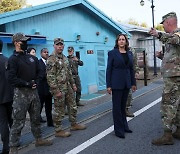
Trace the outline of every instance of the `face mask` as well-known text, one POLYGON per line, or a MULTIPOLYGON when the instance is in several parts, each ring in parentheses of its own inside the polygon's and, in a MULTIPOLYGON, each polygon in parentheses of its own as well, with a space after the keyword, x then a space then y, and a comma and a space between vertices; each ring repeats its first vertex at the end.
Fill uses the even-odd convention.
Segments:
POLYGON ((28 50, 27 49, 27 42, 22 42, 22 45, 21 43, 20 48, 24 51, 28 50))

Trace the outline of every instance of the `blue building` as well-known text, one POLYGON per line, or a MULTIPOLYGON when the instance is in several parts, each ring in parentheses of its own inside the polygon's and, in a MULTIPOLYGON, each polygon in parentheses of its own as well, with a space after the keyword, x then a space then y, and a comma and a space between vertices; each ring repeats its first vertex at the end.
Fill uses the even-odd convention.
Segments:
POLYGON ((31 37, 32 40, 29 42, 29 46, 36 48, 37 52, 37 56, 40 57, 40 50, 45 47, 49 49, 50 53, 53 51, 53 42, 54 38, 59 37, 63 38, 65 42, 64 54, 67 55, 67 47, 72 45, 75 49, 76 55, 84 62, 84 66, 79 67, 79 72, 82 84, 82 93, 84 94, 97 92, 99 90, 105 89, 105 78, 107 59, 107 52, 113 48, 115 42, 116 36, 120 33, 126 33, 130 38, 130 33, 129 33, 115 22, 113 21, 98 9, 86 0, 59 0, 59 1, 37 6, 14 11, 5 13, 0 15, 0 38, 4 43, 4 54, 9 57, 12 53, 14 48, 11 38, 14 33, 18 32, 22 32, 31 37))

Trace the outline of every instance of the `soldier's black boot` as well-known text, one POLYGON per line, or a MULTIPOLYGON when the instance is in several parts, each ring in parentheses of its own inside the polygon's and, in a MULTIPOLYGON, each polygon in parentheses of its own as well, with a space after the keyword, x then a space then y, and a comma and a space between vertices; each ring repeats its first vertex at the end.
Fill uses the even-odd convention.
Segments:
POLYGON ((152 144, 157 146, 166 145, 173 145, 174 143, 172 133, 172 131, 168 130, 169 131, 164 131, 164 132, 163 136, 157 139, 153 140, 152 139, 152 144))
POLYGON ((172 134, 173 137, 180 140, 180 127, 177 127, 176 131, 172 134))

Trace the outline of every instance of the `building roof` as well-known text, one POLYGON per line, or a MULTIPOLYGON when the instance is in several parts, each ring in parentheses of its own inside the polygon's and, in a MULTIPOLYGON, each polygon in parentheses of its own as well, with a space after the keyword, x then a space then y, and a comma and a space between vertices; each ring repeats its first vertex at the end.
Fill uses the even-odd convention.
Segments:
POLYGON ((102 20, 102 22, 103 22, 112 28, 113 28, 113 30, 117 31, 117 32, 126 34, 130 37, 132 35, 118 24, 111 19, 101 11, 89 2, 86 0, 59 0, 57 1, 41 5, 31 7, 13 11, 7 12, 0 15, 0 23, 3 24, 4 24, 27 18, 46 13, 62 9, 69 7, 78 5, 83 8, 84 8, 90 12, 92 14, 96 16, 94 17, 102 20))
POLYGON ((134 25, 131 24, 119 23, 118 24, 129 32, 133 32, 137 31, 138 32, 142 32, 146 33, 149 32, 150 28, 146 28, 134 25))

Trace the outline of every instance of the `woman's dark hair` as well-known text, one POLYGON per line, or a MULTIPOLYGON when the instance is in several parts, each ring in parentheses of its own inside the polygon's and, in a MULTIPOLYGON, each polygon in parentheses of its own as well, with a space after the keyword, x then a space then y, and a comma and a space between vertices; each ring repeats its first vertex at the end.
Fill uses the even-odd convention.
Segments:
POLYGON ((36 53, 36 49, 34 48, 28 48, 27 51, 28 54, 29 52, 30 54, 31 50, 35 50, 36 53))
POLYGON ((120 36, 124 36, 126 41, 125 50, 128 51, 129 49, 129 42, 127 36, 124 34, 120 34, 116 37, 115 44, 114 48, 118 48, 118 41, 120 36))

